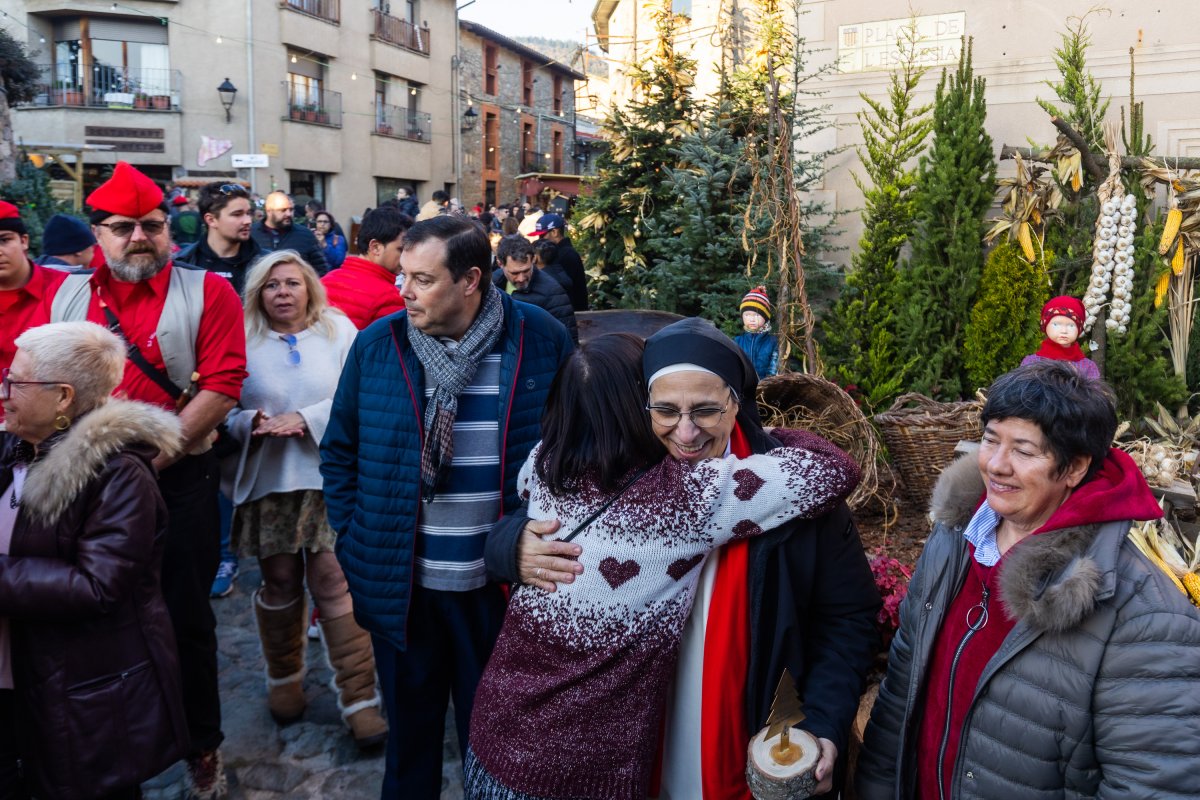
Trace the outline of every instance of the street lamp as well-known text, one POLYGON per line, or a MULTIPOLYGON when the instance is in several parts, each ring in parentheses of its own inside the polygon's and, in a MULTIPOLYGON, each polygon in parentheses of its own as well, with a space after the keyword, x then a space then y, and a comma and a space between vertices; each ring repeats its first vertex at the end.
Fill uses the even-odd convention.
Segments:
POLYGON ((461 128, 462 131, 467 131, 473 129, 479 115, 474 109, 472 105, 468 105, 468 107, 464 113, 461 128))
POLYGON ((234 103, 238 90, 227 77, 217 89, 221 103, 225 110, 227 123, 231 122, 231 109, 234 103))

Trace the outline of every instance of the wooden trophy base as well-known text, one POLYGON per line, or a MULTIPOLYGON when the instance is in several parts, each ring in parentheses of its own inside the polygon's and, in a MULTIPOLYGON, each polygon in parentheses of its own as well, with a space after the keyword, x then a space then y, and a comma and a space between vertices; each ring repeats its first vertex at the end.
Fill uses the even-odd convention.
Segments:
POLYGON ((820 757, 820 747, 816 739, 808 733, 797 728, 791 728, 789 733, 790 745, 785 751, 780 748, 781 737, 777 736, 767 741, 765 728, 750 741, 747 760, 747 783, 755 800, 802 800, 811 796, 817 785, 815 769, 820 757))

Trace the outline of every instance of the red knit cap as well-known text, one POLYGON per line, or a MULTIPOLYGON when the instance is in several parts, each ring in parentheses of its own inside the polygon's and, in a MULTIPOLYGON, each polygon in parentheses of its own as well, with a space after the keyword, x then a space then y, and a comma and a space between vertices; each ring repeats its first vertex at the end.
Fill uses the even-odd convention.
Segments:
POLYGON ((21 235, 25 235, 27 231, 26 227, 20 215, 19 210, 16 206, 9 202, 0 200, 0 230, 11 231, 15 232, 21 235))
POLYGON ((136 219, 141 218, 162 204, 164 197, 162 190, 153 180, 126 162, 121 161, 117 163, 111 178, 91 193, 86 202, 97 212, 104 211, 110 214, 127 216, 136 219))
POLYGON ((1064 316, 1070 318, 1082 331, 1086 316, 1084 307, 1081 301, 1073 297, 1067 296, 1060 296, 1052 299, 1045 304, 1041 313, 1041 328, 1043 333, 1054 316, 1064 316))

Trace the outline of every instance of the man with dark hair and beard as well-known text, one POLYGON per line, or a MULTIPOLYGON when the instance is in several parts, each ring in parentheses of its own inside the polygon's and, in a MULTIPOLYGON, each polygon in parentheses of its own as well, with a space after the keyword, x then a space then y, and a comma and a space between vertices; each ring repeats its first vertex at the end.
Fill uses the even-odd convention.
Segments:
POLYGON ((183 428, 182 457, 157 456, 153 461, 170 518, 163 553, 161 580, 178 647, 186 713, 192 748, 187 758, 192 797, 204 800, 224 796, 224 777, 219 748, 222 739, 217 661, 216 622, 208 598, 219 560, 218 469, 211 447, 217 426, 239 399, 246 372, 245 337, 241 303, 228 281, 219 274, 172 263, 168 214, 161 190, 150 178, 123 161, 118 163, 112 177, 88 196, 94 233, 107 262, 90 275, 69 275, 53 299, 51 321, 89 320, 107 327, 127 342, 128 356, 124 377, 115 393, 177 412, 183 428))
POLYGON ((296 251, 322 276, 329 271, 329 266, 322 247, 311 230, 294 224, 295 207, 293 201, 285 192, 275 191, 268 194, 265 201, 266 218, 252 226, 251 235, 265 253, 288 249, 296 251))

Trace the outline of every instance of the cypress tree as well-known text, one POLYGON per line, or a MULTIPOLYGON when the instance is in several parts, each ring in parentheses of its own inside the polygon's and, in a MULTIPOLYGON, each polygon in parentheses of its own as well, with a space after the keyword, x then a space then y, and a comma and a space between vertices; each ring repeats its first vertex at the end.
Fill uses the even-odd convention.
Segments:
POLYGON ((923 151, 932 123, 929 104, 917 106, 913 100, 918 84, 929 68, 919 65, 915 24, 911 24, 900 33, 901 60, 891 75, 887 101, 876 100, 864 93, 859 93, 867 108, 857 114, 865 142, 858 152, 865 175, 852 175, 864 198, 864 230, 845 282, 845 288, 824 325, 827 364, 831 377, 843 385, 854 385, 870 409, 885 405, 902 391, 904 378, 910 365, 900 360, 896 347, 897 264, 902 248, 914 234, 916 167, 911 162, 923 151))
POLYGON ((911 261, 901 273, 899 284, 902 300, 898 324, 901 363, 914 363, 909 386, 931 396, 954 399, 963 395, 967 382, 963 364, 963 345, 969 312, 975 297, 983 261, 984 214, 990 206, 996 182, 991 137, 986 132, 985 80, 973 75, 971 39, 965 39, 959 63, 953 74, 944 69, 935 96, 933 115, 933 144, 922 160, 916 190, 917 228, 911 261))
POLYGON ((1032 262, 1026 260, 1016 244, 1006 240, 995 247, 989 255, 984 268, 978 300, 971 311, 965 339, 964 357, 968 379, 967 392, 989 386, 997 377, 1018 366, 1023 358, 1036 350, 1043 337, 1039 327, 1040 311, 1049 298, 1048 271, 1053 266, 1053 254, 1047 251, 1042 259, 1032 262))

